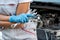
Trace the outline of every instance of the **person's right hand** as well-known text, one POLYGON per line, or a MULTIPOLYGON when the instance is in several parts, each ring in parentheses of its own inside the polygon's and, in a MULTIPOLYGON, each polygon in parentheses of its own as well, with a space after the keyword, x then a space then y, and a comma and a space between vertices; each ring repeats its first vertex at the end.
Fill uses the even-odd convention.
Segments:
POLYGON ((28 22, 28 18, 26 14, 21 14, 17 16, 10 16, 9 21, 12 22, 23 23, 24 23, 28 22))

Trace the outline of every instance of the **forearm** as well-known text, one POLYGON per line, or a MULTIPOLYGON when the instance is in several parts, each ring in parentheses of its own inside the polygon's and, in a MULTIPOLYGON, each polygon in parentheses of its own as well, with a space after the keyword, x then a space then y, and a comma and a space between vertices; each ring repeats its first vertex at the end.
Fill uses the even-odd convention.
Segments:
POLYGON ((19 3, 19 5, 17 7, 16 14, 18 15, 22 13, 27 13, 28 11, 28 7, 29 9, 30 2, 25 2, 27 3, 19 3))
POLYGON ((11 16, 0 15, 0 21, 9 21, 9 17, 11 16))
MULTIPOLYGON (((11 28, 11 25, 14 24, 16 23, 13 23, 4 21, 0 21, 0 26, 3 27, 5 28, 3 29, 11 28)), ((24 24, 19 24, 15 27, 18 28, 20 27, 21 28, 25 27, 21 25, 23 25, 24 24)))

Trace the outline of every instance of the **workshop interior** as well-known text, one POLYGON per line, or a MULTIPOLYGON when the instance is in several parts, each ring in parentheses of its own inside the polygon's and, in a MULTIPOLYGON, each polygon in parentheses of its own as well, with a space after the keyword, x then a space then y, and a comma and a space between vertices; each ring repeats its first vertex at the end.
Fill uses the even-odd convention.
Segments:
POLYGON ((37 12, 37 17, 40 17, 40 19, 37 18, 39 22, 37 22, 37 36, 38 40, 60 40, 60 1, 58 0, 34 0, 33 3, 32 2, 30 7, 33 12, 34 10, 36 14, 37 12))

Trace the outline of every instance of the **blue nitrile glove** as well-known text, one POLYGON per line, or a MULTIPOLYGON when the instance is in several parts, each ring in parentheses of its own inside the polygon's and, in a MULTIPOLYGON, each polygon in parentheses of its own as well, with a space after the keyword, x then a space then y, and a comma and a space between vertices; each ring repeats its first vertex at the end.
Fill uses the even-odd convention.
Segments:
POLYGON ((36 15, 32 14, 26 14, 27 17, 34 17, 36 15))
POLYGON ((12 22, 23 23, 24 23, 28 22, 28 18, 26 14, 21 14, 17 16, 10 16, 9 21, 12 22))

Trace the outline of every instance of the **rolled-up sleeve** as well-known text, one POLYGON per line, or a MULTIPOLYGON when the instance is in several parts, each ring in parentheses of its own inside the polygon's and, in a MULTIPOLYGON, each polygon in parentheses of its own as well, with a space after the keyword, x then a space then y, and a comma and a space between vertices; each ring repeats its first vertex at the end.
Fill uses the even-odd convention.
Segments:
POLYGON ((19 3, 29 2, 33 2, 33 0, 19 0, 19 3))

